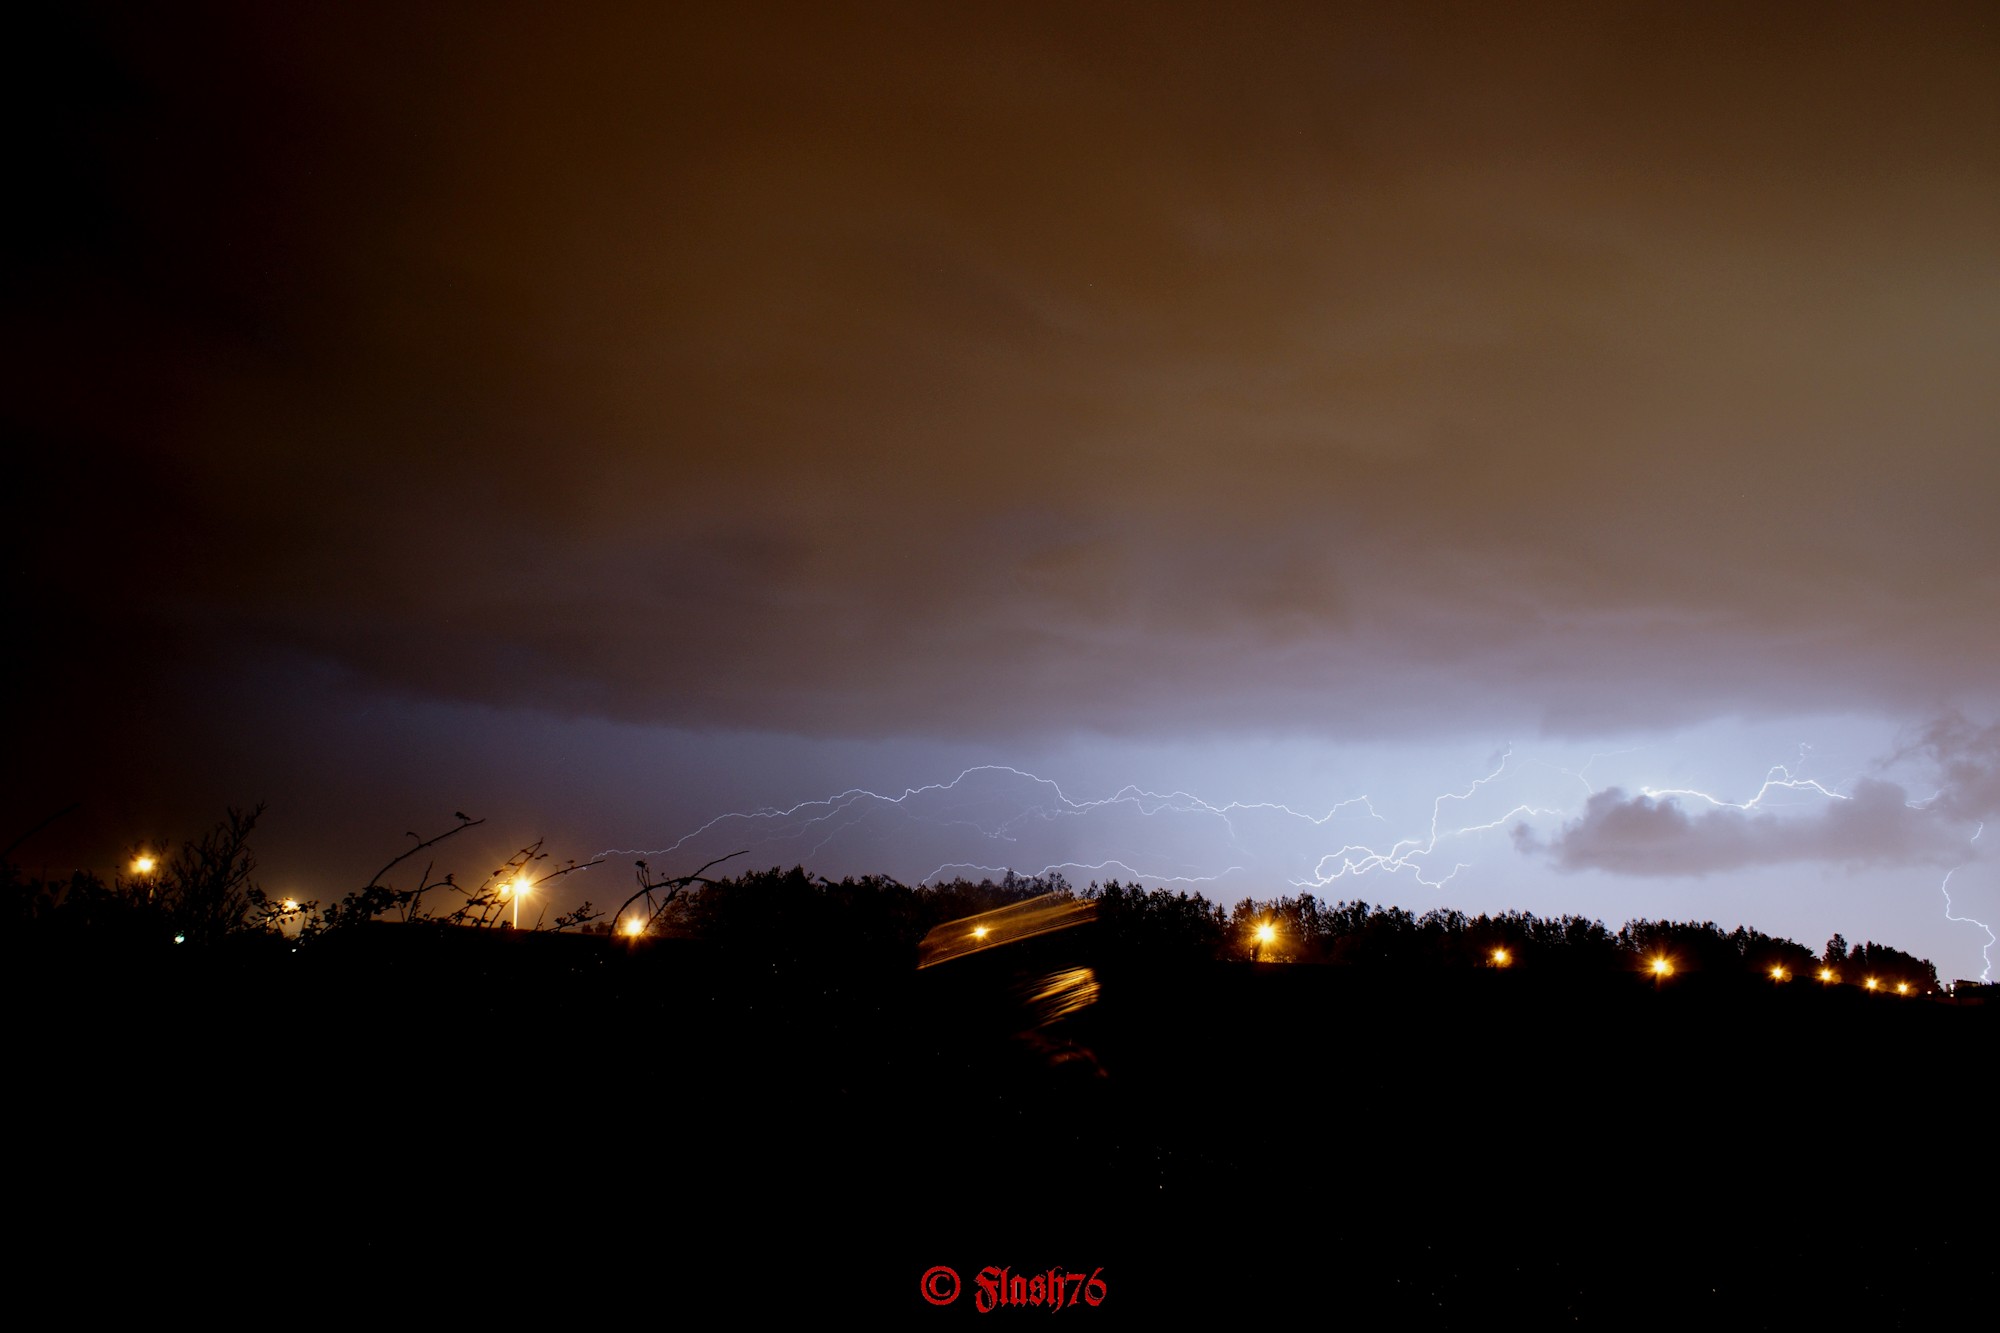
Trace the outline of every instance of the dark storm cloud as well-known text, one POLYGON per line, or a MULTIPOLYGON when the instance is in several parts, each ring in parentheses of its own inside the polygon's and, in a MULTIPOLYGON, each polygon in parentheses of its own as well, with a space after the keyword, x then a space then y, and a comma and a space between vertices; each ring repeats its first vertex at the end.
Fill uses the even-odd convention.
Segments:
POLYGON ((1598 869, 1636 875, 1702 875, 1768 864, 1815 862, 1849 865, 1958 864, 1974 857, 1983 821, 2000 817, 2000 724, 1981 727, 1954 713, 1924 723, 1885 763, 1915 761, 1934 775, 1934 786, 1914 794, 1899 783, 1864 777, 1841 797, 1815 797, 1821 804, 1805 814, 1726 806, 1704 808, 1695 797, 1629 795, 1616 788, 1593 794, 1582 813, 1545 841, 1524 824, 1513 831, 1517 849, 1546 855, 1563 870, 1598 869))
POLYGON ((1926 724, 1898 757, 1915 756, 1931 763, 1938 773, 1938 790, 1922 803, 1943 815, 1961 821, 1982 821, 2000 818, 2000 722, 1982 727, 1957 714, 1947 714, 1926 724))
POLYGON ((1681 797, 1630 796, 1616 788, 1593 794, 1580 818, 1567 822, 1545 846, 1525 825, 1515 829, 1515 842, 1522 851, 1545 852, 1564 870, 1598 869, 1627 875, 1700 876, 1764 865, 1809 862, 1862 865, 1948 864, 1966 859, 1965 835, 1936 812, 1912 807, 1902 786, 1873 779, 1860 781, 1846 799, 1831 799, 1813 815, 1786 815, 1726 807, 1689 810, 1681 797))
POLYGON ((1753 710, 1917 709, 1990 699, 1996 576, 2000 311, 2000 121, 1993 31, 1979 7, 1828 11, 1808 25, 1726 9, 1263 10, 1144 5, 964 13, 949 8, 214 8, 85 16, 54 39, 34 130, 42 211, 7 313, 27 391, 8 407, 11 434, 38 450, 15 554, 35 615, 74 645, 144 639, 154 660, 199 663, 268 644, 417 695, 663 722, 853 734, 1227 726, 1386 733, 1502 718, 1584 732, 1753 710))

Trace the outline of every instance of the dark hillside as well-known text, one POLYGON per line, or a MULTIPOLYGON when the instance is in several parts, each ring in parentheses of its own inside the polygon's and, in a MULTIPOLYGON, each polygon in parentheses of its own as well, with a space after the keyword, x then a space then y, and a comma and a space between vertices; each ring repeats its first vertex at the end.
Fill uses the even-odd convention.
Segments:
POLYGON ((1954 1071, 1991 1059, 1995 1012, 1860 992, 1687 975, 1660 987, 1639 976, 1204 963, 1149 965, 1106 953, 1092 927, 928 968, 767 961, 697 943, 379 927, 318 950, 40 951, 10 968, 22 1085, 36 1109, 24 1206, 50 1259, 87 1261, 106 1202, 163 1257, 316 1254, 354 1291, 445 1282, 496 1233, 521 1237, 520 1267, 753 1279, 765 1304, 808 1309, 835 1272, 854 1307, 952 1318, 918 1297, 926 1268, 1101 1266, 1113 1307, 1127 1311, 1315 1306, 1460 1327, 1496 1302, 1550 1319, 1612 1322, 1635 1300, 1727 1321, 1791 1323, 1839 1290, 1844 1308, 1897 1321, 1974 1290, 1994 1259, 1956 1204, 1980 1198, 1964 1145, 1981 1121, 1947 1097, 1954 1071))

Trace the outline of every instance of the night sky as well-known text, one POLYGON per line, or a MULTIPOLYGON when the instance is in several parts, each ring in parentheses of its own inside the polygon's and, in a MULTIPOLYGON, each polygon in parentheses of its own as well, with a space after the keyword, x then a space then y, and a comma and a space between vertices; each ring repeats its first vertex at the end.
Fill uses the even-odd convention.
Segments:
POLYGON ((1931 957, 1943 977, 1980 977, 2000 904, 2000 374, 2000 22, 1991 6, 1202 6, 1130 5, 65 5, 15 35, 8 341, 6 840, 78 801, 16 854, 28 870, 100 867, 262 799, 261 879, 271 891, 333 898, 459 809, 486 818, 455 865, 475 875, 538 836, 557 861, 610 854, 562 899, 622 900, 635 855, 681 870, 726 850, 835 875, 1039 872, 1193 886, 1224 902, 1303 890, 1372 902, 1741 922, 1818 947, 1835 929, 1931 957))

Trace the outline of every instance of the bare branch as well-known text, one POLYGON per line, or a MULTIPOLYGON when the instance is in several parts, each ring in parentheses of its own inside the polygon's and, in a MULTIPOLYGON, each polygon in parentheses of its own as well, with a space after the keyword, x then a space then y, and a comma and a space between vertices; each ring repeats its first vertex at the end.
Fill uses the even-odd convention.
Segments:
MULTIPOLYGON (((414 846, 393 859, 373 875, 365 888, 378 887, 382 877, 398 864, 418 852, 436 844, 469 828, 475 827, 485 822, 484 818, 476 820, 465 820, 455 827, 426 841, 421 840, 414 846)), ((418 837, 413 831, 409 836, 418 837)))
POLYGON ((651 883, 647 882, 646 866, 643 861, 636 863, 640 869, 640 889, 630 896, 612 916, 614 921, 621 920, 625 912, 635 902, 656 890, 665 889, 670 890, 660 908, 649 914, 648 926, 683 889, 693 883, 713 883, 703 878, 704 873, 714 866, 736 857, 748 854, 749 849, 742 849, 706 863, 690 875, 651 883))
POLYGON ((5 862, 27 841, 45 828, 79 809, 82 802, 76 802, 48 816, 19 836, 0 855, 0 862, 5 862))
POLYGON ((533 882, 538 886, 576 871, 590 868, 603 863, 604 858, 601 856, 591 861, 583 863, 572 862, 560 870, 554 871, 533 882))

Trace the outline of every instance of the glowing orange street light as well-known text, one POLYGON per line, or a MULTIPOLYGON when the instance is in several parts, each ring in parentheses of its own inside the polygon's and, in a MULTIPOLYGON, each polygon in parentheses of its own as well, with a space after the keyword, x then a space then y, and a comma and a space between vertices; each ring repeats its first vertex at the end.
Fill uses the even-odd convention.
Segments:
POLYGON ((1865 984, 1866 989, 1873 991, 1878 989, 1878 981, 1871 977, 1866 979, 1865 984))
POLYGON ((1657 976, 1662 976, 1670 975, 1673 970, 1670 963, 1664 958, 1654 958, 1651 963, 1651 971, 1657 976))
POLYGON ((141 853, 132 860, 131 867, 135 874, 146 875, 153 873, 157 863, 155 858, 149 854, 141 853))
POLYGON ((1818 974, 1818 979, 1825 983, 1831 983, 1834 979, 1834 974, 1830 968, 1822 968, 1818 974))
POLYGON ((1909 990, 1909 985, 1905 982, 1898 982, 1896 989, 1898 994, 1908 995, 1909 990))
POLYGON ((1769 974, 1774 981, 1782 982, 1788 979, 1788 974, 1782 966, 1773 966, 1769 974))
POLYGON ((990 929, 986 926, 982 925, 974 928, 972 932, 973 937, 977 940, 984 940, 987 936, 990 929))
POLYGON ((627 920, 623 928, 623 933, 629 937, 636 938, 644 932, 645 924, 641 918, 635 916, 627 920))
POLYGON ((1492 951, 1491 960, 1493 966, 1503 968, 1510 965, 1511 959, 1509 952, 1504 948, 1497 948, 1492 951))

